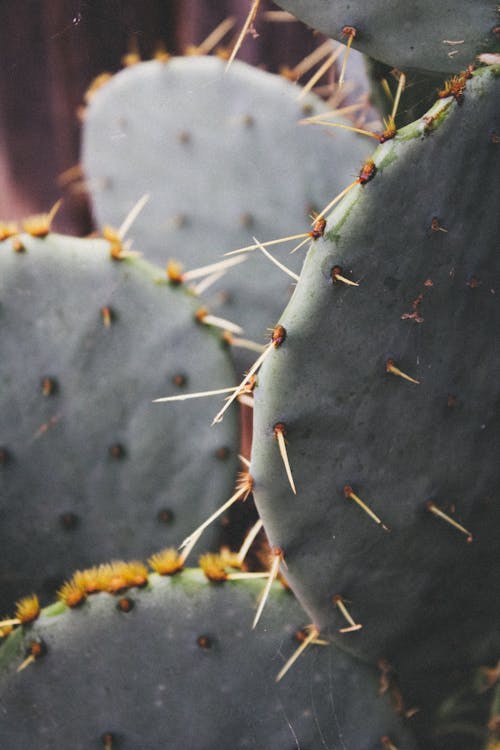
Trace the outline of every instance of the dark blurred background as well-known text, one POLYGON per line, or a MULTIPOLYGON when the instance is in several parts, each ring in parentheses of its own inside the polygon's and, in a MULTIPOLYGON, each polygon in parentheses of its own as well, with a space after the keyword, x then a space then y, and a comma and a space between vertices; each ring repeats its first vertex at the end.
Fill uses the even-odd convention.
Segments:
MULTIPOLYGON (((64 201, 55 223, 56 230, 77 234, 87 234, 92 228, 87 201, 83 191, 63 189, 57 177, 78 162, 80 129, 77 113, 90 82, 103 71, 115 72, 120 69, 122 56, 135 44, 143 58, 150 58, 161 41, 171 54, 183 54, 188 46, 200 44, 220 22, 229 16, 235 16, 237 20, 234 28, 224 40, 225 45, 234 41, 250 9, 251 0, 0 0, 0 220, 20 219, 28 214, 46 211, 62 194, 64 201)), ((262 0, 255 26, 256 34, 248 34, 237 57, 276 73, 282 65, 292 66, 319 44, 322 38, 298 22, 280 22, 267 20, 266 11, 279 10, 270 0, 262 0)))

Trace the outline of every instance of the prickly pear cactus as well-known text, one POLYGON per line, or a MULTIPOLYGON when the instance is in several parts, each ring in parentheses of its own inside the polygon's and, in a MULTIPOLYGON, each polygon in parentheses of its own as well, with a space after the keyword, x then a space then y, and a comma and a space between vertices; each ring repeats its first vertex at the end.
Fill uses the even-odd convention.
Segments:
MULTIPOLYGON (((152 260, 163 263, 172 257, 181 261, 187 269, 213 262, 225 253, 253 242, 253 236, 263 241, 308 231, 312 209, 321 210, 326 196, 335 194, 351 175, 352 166, 368 154, 370 147, 363 139, 348 131, 324 132, 298 123, 301 118, 326 111, 327 107, 317 96, 311 94, 299 99, 301 88, 281 78, 236 61, 226 73, 224 61, 214 57, 171 58, 167 63, 152 61, 123 70, 95 94, 85 116, 82 157, 98 224, 117 224, 142 194, 149 193, 150 199, 130 232, 135 247, 152 260)), ((262 341, 267 327, 274 324, 288 296, 291 280, 257 251, 241 266, 231 269, 213 290, 227 292, 217 313, 244 326, 247 337, 262 341)), ((291 271, 298 271, 304 257, 300 252, 285 259, 291 271)))
MULTIPOLYGON (((234 414, 222 432, 209 429, 214 403, 207 399, 168 407, 151 402, 157 397, 205 388, 207 381, 219 387, 231 386, 235 375, 218 332, 194 321, 199 302, 182 288, 168 284, 164 272, 137 259, 111 260, 109 242, 83 240, 51 234, 42 240, 21 234, 23 252, 19 252, 19 238, 0 243, 0 383, 1 405, 0 470, 0 612, 9 611, 15 599, 33 590, 47 594, 75 567, 84 566, 115 556, 144 556, 154 547, 176 542, 192 529, 192 517, 211 512, 232 489, 236 467, 237 421, 234 414)), ((205 544, 215 541, 208 535, 205 544)))
POLYGON ((441 666, 491 658, 498 637, 499 599, 494 597, 498 543, 499 346, 495 332, 499 328, 498 194, 495 190, 499 166, 500 82, 498 68, 478 70, 471 79, 453 83, 456 95, 443 98, 422 118, 379 147, 362 171, 367 184, 357 184, 330 215, 324 238, 311 247, 293 297, 280 320, 287 338, 263 363, 255 395, 255 424, 251 469, 256 502, 272 546, 282 548, 288 582, 318 627, 335 631, 345 644, 374 659, 382 656, 438 674, 441 666), (278 428, 285 437, 297 493, 293 496, 276 440, 278 428), (338 603, 347 599, 354 621, 364 627, 348 633, 337 633, 346 623, 338 603))
POLYGON ((500 19, 497 3, 492 0, 467 0, 463 2, 420 0, 410 3, 387 0, 278 0, 278 5, 291 12, 304 22, 329 36, 344 42, 353 36, 352 45, 369 56, 400 69, 413 68, 444 73, 457 72, 473 61, 479 53, 498 50, 499 25, 500 19))
POLYGON ((151 750, 202 747, 206 750, 303 747, 311 750, 382 747, 380 737, 388 737, 399 750, 412 750, 416 746, 387 700, 379 695, 376 674, 332 645, 311 645, 278 684, 274 681, 279 670, 299 645, 293 635, 301 629, 303 614, 291 595, 275 583, 264 616, 264 627, 257 632, 249 630, 249 619, 263 583, 248 581, 209 584, 199 570, 188 570, 170 579, 152 575, 145 590, 132 589, 115 597, 102 592, 72 611, 59 604, 46 609, 34 624, 11 635, 0 651, 0 703, 3 747, 21 750, 32 748, 36 736, 38 750, 66 747, 82 750, 93 747, 151 750))

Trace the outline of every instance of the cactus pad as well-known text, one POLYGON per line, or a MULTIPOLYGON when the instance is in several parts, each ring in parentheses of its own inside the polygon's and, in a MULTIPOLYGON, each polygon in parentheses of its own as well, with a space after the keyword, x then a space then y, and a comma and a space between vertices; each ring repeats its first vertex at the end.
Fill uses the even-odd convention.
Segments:
POLYGON ((27 750, 37 737, 37 750, 57 747, 150 750, 202 747, 206 750, 234 750, 238 748, 306 748, 310 750, 381 747, 380 737, 388 735, 399 750, 412 750, 416 747, 386 698, 379 696, 376 674, 333 646, 311 645, 277 685, 275 675, 299 645, 293 634, 301 629, 303 615, 294 598, 275 583, 264 617, 265 628, 252 633, 248 622, 262 583, 245 581, 216 584, 207 582, 199 570, 189 570, 169 579, 152 575, 147 589, 133 589, 117 598, 105 593, 95 595, 76 610, 65 610, 61 604, 46 610, 35 624, 11 635, 0 651, 0 709, 2 717, 2 739, 5 747, 27 750), (20 672, 16 671, 32 649, 43 654, 20 672))
POLYGON ((450 97, 440 100, 422 119, 408 126, 374 152, 370 182, 354 187, 329 217, 324 238, 312 246, 293 297, 280 320, 286 331, 286 341, 264 362, 255 394, 255 427, 251 469, 256 502, 272 545, 283 549, 289 583, 318 626, 340 629, 345 623, 332 597, 345 596, 362 630, 337 636, 371 657, 410 658, 424 667, 432 654, 435 666, 448 660, 491 657, 491 646, 499 615, 499 597, 494 597, 499 515, 499 346, 495 331, 499 329, 498 192, 495 188, 499 168, 500 82, 497 69, 482 69, 466 82, 461 104, 450 97), (275 437, 276 424, 285 426, 288 454, 298 494, 292 495, 275 437), (450 526, 440 512, 465 528, 450 526), (349 287, 338 276, 360 283, 349 287))
MULTIPOLYGON (((152 61, 123 70, 95 95, 85 117, 82 161, 91 191, 97 223, 116 225, 140 196, 147 192, 151 198, 131 230, 134 246, 152 261, 164 263, 173 256, 189 270, 216 261, 224 253, 252 243, 254 235, 264 241, 309 230, 311 209, 320 210, 352 175, 351 167, 369 153, 370 146, 363 139, 347 131, 333 133, 298 124, 301 118, 326 111, 326 105, 313 94, 298 100, 301 88, 284 79, 236 61, 226 74, 223 61, 214 57, 171 58, 167 63, 152 61)), ((267 327, 272 326, 288 298, 291 280, 257 251, 242 265, 233 269, 212 289, 227 292, 217 313, 243 326, 248 337, 262 342, 267 327)), ((298 271, 304 258, 302 252, 290 257, 285 250, 277 253, 293 271, 298 271)))
POLYGON ((153 548, 180 541, 193 527, 193 519, 211 512, 232 490, 236 468, 237 418, 232 414, 227 426, 216 432, 210 429, 214 400, 204 399, 166 407, 151 402, 157 397, 205 388, 208 381, 216 387, 232 385, 234 374, 228 354, 220 342, 220 332, 195 322, 194 315, 199 303, 183 288, 168 284, 164 272, 135 258, 118 262, 111 260, 108 241, 83 240, 51 234, 43 240, 21 235, 25 252, 13 252, 11 239, 0 244, 0 382, 2 425, 0 441, 0 612, 10 610, 15 599, 34 590, 51 594, 68 571, 116 556, 145 556, 153 548))
POLYGON ((346 42, 346 29, 353 28, 357 31, 352 46, 372 57, 399 69, 414 68, 447 74, 457 72, 472 62, 479 53, 498 50, 499 22, 498 4, 492 0, 466 0, 458 3, 450 0, 416 0, 412 3, 383 0, 278 0, 278 5, 293 13, 301 20, 325 34, 341 41, 346 42))

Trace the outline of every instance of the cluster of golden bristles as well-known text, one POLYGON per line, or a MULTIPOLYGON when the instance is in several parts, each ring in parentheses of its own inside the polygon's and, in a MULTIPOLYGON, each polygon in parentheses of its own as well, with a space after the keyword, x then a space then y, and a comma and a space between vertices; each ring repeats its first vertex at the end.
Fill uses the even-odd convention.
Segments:
MULTIPOLYGON (((152 555, 148 560, 149 569, 142 561, 133 561, 127 562, 118 560, 75 572, 71 578, 63 584, 57 593, 58 599, 71 608, 79 606, 90 594, 101 592, 116 594, 133 587, 143 587, 148 583, 149 573, 152 571, 162 576, 171 576, 181 571, 184 566, 184 560, 174 548, 167 548, 152 555)), ((219 554, 206 554, 200 557, 199 566, 210 581, 222 581, 231 577, 228 568, 242 568, 243 564, 236 553, 223 548, 219 554)), ((16 605, 15 618, 0 621, 0 637, 7 636, 15 625, 26 625, 37 619, 41 611, 40 602, 35 594, 19 600, 16 605)))

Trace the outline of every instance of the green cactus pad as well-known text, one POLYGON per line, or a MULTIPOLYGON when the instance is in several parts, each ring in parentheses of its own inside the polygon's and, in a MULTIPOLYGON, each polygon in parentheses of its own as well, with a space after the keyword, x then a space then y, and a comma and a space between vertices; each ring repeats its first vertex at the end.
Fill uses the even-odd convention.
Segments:
POLYGON ((307 748, 311 750, 354 748, 381 748, 380 736, 389 736, 399 750, 412 750, 416 747, 386 698, 379 695, 376 673, 333 646, 311 645, 279 683, 274 682, 278 672, 299 645, 293 635, 303 627, 303 613, 294 598, 275 583, 259 631, 250 631, 251 615, 263 583, 251 581, 208 583, 199 570, 188 570, 172 578, 151 577, 147 590, 131 590, 121 597, 97 594, 76 610, 64 610, 61 604, 49 609, 33 625, 11 635, 0 651, 0 705, 3 747, 28 750, 36 737, 37 750, 70 747, 76 750, 105 747, 104 738, 108 737, 112 750, 176 750, 186 748, 209 750, 234 750, 238 748, 307 748), (45 654, 17 673, 32 643, 41 643, 45 654))
POLYGON ((251 468, 256 502, 272 546, 283 548, 288 581, 317 626, 341 629, 346 623, 331 597, 344 596, 362 631, 339 635, 343 642, 373 658, 383 655, 426 668, 432 656, 434 666, 459 659, 464 665, 473 653, 479 659, 489 659, 500 612, 495 565, 498 557, 499 491, 499 329, 498 193, 500 106, 498 69, 481 69, 467 82, 462 104, 450 97, 439 101, 427 115, 378 148, 373 156, 376 171, 370 183, 354 187, 329 217, 325 237, 311 248, 293 298, 279 321, 286 329, 286 341, 263 363, 255 395, 254 439, 251 468), (288 455, 298 492, 292 494, 274 435, 275 424, 285 424, 288 455), (347 485, 391 530, 386 532, 343 490, 347 485), (429 510, 429 501, 471 532, 474 541, 429 510), (385 371, 389 358, 419 385, 385 371), (335 266, 359 288, 331 280, 335 266))
MULTIPOLYGON (((206 388, 231 386, 234 380, 233 368, 218 331, 196 323, 194 317, 199 302, 183 288, 170 286, 162 271, 138 259, 111 261, 108 241, 84 240, 52 234, 42 240, 22 235, 25 252, 14 253, 9 239, 0 245, 0 392, 1 396, 0 471, 0 613, 10 610, 15 599, 34 590, 50 593, 71 570, 118 556, 145 556, 153 548, 180 541, 192 529, 196 519, 213 511, 232 491, 236 471, 237 431, 236 414, 220 432, 209 429, 214 407, 213 398, 170 405, 152 404, 153 398, 206 388)), ((210 531, 205 541, 215 543, 210 531)))
MULTIPOLYGON (((222 254, 253 243, 253 235, 261 242, 310 230, 312 209, 320 210, 352 176, 352 169, 368 154, 371 147, 367 140, 350 132, 300 125, 299 119, 328 110, 325 104, 313 94, 298 100, 301 88, 278 76, 270 74, 237 61, 226 74, 224 61, 214 57, 173 58, 166 63, 151 61, 123 70, 95 95, 85 117, 82 158, 98 223, 116 225, 143 193, 151 196, 130 232, 135 247, 149 259, 163 263, 175 257, 189 270, 221 259, 222 254)), ((258 251, 249 254, 247 262, 231 270, 209 293, 213 298, 223 289, 222 303, 213 312, 244 326, 246 336, 262 342, 288 299, 292 281, 258 251)), ((272 250, 294 272, 300 269, 304 256, 301 252, 291 256, 287 252, 296 242, 272 250)))
POLYGON ((353 47, 378 60, 399 69, 414 68, 447 74, 459 71, 475 60, 476 55, 483 52, 498 51, 499 23, 498 3, 491 0, 466 0, 458 3, 451 0, 416 0, 412 2, 394 2, 390 0, 302 0, 278 0, 277 4, 295 15, 307 24, 340 41, 346 42, 345 27, 353 27, 356 31, 353 47))

